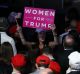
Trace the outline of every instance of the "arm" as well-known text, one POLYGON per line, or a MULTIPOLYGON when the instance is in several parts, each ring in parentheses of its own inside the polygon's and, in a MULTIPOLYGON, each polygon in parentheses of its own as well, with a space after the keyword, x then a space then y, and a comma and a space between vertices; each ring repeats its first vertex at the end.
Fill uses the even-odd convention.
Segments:
POLYGON ((19 34, 22 44, 25 45, 26 43, 26 41, 24 37, 22 32, 22 28, 18 25, 17 26, 17 30, 19 34))
POLYGON ((26 41, 26 38, 25 40, 24 36, 22 32, 22 28, 18 25, 17 26, 17 30, 20 36, 21 41, 23 45, 26 45, 31 47, 31 46, 35 44, 34 42, 30 42, 26 41))
POLYGON ((54 39, 55 46, 56 45, 58 45, 58 40, 57 35, 55 31, 56 27, 54 24, 52 27, 52 31, 54 39))

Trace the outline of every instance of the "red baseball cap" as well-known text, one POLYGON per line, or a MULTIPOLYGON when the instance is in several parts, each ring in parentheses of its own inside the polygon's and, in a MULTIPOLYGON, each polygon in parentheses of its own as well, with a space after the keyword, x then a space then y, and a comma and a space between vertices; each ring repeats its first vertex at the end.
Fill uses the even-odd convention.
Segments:
POLYGON ((11 60, 11 64, 12 63, 14 67, 22 67, 26 65, 26 59, 24 55, 22 54, 18 54, 14 56, 13 56, 11 60))
POLYGON ((39 64, 46 64, 46 65, 50 64, 50 59, 46 56, 42 55, 38 57, 37 56, 36 63, 39 64))
POLYGON ((17 27, 18 26, 14 25, 10 27, 9 32, 11 34, 15 33, 16 31, 17 33, 17 27))
POLYGON ((57 74, 58 73, 60 73, 61 69, 60 65, 56 62, 55 61, 51 61, 49 67, 51 70, 57 74))

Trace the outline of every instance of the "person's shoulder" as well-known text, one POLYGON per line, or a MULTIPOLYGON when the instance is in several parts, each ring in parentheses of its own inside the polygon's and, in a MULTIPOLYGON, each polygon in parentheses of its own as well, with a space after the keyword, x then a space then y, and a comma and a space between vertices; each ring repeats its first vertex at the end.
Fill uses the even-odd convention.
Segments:
POLYGON ((9 36, 8 35, 7 40, 9 43, 14 43, 15 42, 13 38, 9 36))
POLYGON ((14 43, 14 39, 8 36, 5 36, 1 37, 1 43, 7 42, 12 43, 14 43))
POLYGON ((9 36, 4 32, 1 32, 1 38, 4 39, 9 40, 13 40, 13 38, 9 36))
POLYGON ((14 39, 8 35, 5 37, 10 41, 14 41, 14 39))

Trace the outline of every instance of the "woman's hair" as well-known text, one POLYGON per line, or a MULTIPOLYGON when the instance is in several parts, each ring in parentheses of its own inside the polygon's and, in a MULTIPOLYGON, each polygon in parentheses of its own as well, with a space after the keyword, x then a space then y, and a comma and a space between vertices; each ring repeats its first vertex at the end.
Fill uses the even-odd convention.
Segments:
POLYGON ((10 43, 6 42, 2 43, 4 44, 1 44, 0 56, 8 63, 10 62, 11 58, 13 55, 13 49, 10 43))

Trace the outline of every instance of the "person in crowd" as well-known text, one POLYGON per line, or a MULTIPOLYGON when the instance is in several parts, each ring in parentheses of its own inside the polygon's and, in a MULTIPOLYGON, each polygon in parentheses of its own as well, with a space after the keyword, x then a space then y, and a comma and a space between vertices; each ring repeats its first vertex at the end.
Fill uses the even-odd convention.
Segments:
POLYGON ((3 59, 4 59, 6 63, 10 63, 11 61, 11 57, 14 56, 13 51, 13 49, 10 43, 6 42, 2 43, 4 44, 1 44, 0 54, 3 59))
POLYGON ((58 41, 56 32, 55 31, 56 28, 55 25, 56 24, 52 25, 51 30, 49 32, 45 30, 41 29, 36 29, 36 31, 38 34, 39 44, 38 45, 40 50, 41 50, 45 47, 48 46, 52 48, 55 48, 56 45, 58 45, 58 41), (51 34, 50 35, 50 33, 51 33, 51 34))
POLYGON ((62 40, 63 40, 64 36, 68 35, 71 31, 75 31, 76 33, 79 34, 77 33, 77 19, 72 19, 72 20, 70 20, 70 22, 67 25, 69 25, 65 28, 66 31, 65 31, 65 33, 63 33, 59 36, 59 43, 62 44, 62 40), (66 29, 67 29, 67 30, 66 29))
POLYGON ((27 49, 31 49, 32 47, 32 45, 36 44, 33 42, 26 41, 26 39, 25 39, 23 34, 22 29, 19 25, 13 25, 8 29, 10 30, 8 30, 11 37, 13 37, 16 43, 16 46, 18 53, 24 53, 24 52, 29 50, 27 49), (23 47, 24 49, 25 50, 22 49, 23 47))
POLYGON ((16 43, 16 46, 18 51, 18 53, 25 53, 25 51, 27 51, 29 47, 29 49, 32 49, 32 45, 34 45, 34 43, 32 42, 27 41, 23 34, 22 27, 20 26, 21 24, 19 20, 21 19, 21 13, 20 12, 16 13, 16 12, 11 12, 8 18, 8 19, 10 23, 10 25, 7 31, 8 33, 15 40, 16 43), (22 48, 24 48, 22 49, 22 48), (23 50, 24 49, 24 50, 23 50))
POLYGON ((42 29, 36 29, 36 31, 38 34, 38 42, 39 40, 38 46, 41 51, 46 45, 45 44, 46 31, 42 29))
POLYGON ((7 19, 3 18, 2 20, 3 20, 1 23, 0 27, 1 29, 0 28, 1 40, 1 44, 3 44, 5 42, 9 42, 12 46, 14 55, 16 55, 17 51, 15 44, 15 42, 13 38, 7 35, 6 31, 8 27, 7 22, 8 24, 7 19))
POLYGON ((33 72, 29 74, 38 74, 43 70, 47 68, 48 68, 49 64, 50 64, 50 60, 47 56, 41 55, 42 56, 38 56, 36 60, 36 65, 35 63, 36 67, 36 70, 33 72))
POLYGON ((67 71, 66 70, 66 74, 79 74, 80 72, 80 53, 77 51, 72 52, 68 57, 69 61, 69 67, 67 71))
POLYGON ((78 51, 77 47, 76 42, 74 38, 75 37, 70 34, 68 34, 68 35, 64 37, 63 42, 63 44, 61 46, 60 44, 58 50, 56 54, 56 59, 61 66, 61 74, 65 74, 66 71, 69 65, 68 62, 68 57, 70 54, 71 53, 77 49, 78 51))
POLYGON ((29 70, 32 69, 30 64, 29 63, 29 62, 25 55, 21 54, 18 54, 14 56, 11 58, 11 63, 13 67, 13 71, 12 74, 27 74, 31 71, 29 70))
POLYGON ((7 64, 7 63, 0 59, 0 74, 11 74, 13 69, 11 65, 12 64, 7 64))
MULTIPOLYGON (((79 47, 80 41, 80 35, 79 37, 80 32, 78 31, 80 31, 77 25, 77 19, 75 18, 69 19, 71 20, 67 19, 65 20, 68 21, 67 26, 65 29, 65 33, 61 34, 59 37, 59 42, 58 40, 57 33, 55 31, 56 28, 55 25, 52 26, 50 31, 48 31, 41 29, 36 29, 36 35, 39 37, 33 36, 35 37, 34 38, 30 35, 27 37, 29 37, 33 40, 35 38, 36 40, 36 42, 28 41, 27 38, 25 38, 22 27, 19 25, 18 18, 21 18, 21 13, 18 13, 12 12, 8 18, 9 19, 9 23, 11 24, 9 28, 8 29, 8 35, 5 31, 7 30, 6 27, 4 27, 0 26, 1 41, 0 52, 0 74, 3 74, 3 71, 6 74, 7 74, 8 71, 8 74, 79 74, 80 72, 80 53, 77 51, 80 51, 80 45, 79 47), (7 68, 10 66, 12 67, 10 70, 10 72, 7 68), (5 66, 8 64, 9 66, 5 66), (11 71, 12 69, 13 67, 13 71, 11 71), (55 52, 54 50, 55 48, 55 52), (17 53, 18 51, 18 55, 17 53), (2 73, 1 71, 2 69, 2 73)), ((6 25, 8 24, 3 24, 6 25)), ((28 30, 27 27, 26 29, 28 30)), ((79 26, 79 23, 78 24, 79 26)))
MULTIPOLYGON (((34 67, 34 61, 37 56, 40 55, 40 51, 35 47, 35 43, 31 41, 27 40, 28 39, 24 37, 23 30, 21 26, 18 24, 20 24, 18 20, 17 21, 18 17, 18 14, 14 13, 13 14, 12 12, 11 17, 13 17, 15 21, 10 21, 13 22, 14 22, 14 24, 10 26, 8 32, 9 30, 9 35, 14 38, 15 42, 16 42, 17 52, 20 53, 25 54, 31 62, 33 65, 34 67)), ((26 27, 26 29, 27 29, 27 28, 26 27)), ((26 34, 27 34, 27 33, 26 32, 26 34)), ((28 33, 28 35, 29 35, 29 34, 28 33)), ((32 39, 33 39, 33 38, 32 37, 32 39)))
POLYGON ((64 50, 74 50, 75 42, 76 44, 74 37, 72 35, 68 34, 63 40, 63 44, 64 50))

